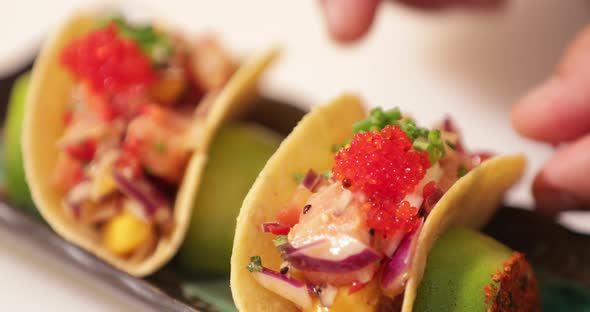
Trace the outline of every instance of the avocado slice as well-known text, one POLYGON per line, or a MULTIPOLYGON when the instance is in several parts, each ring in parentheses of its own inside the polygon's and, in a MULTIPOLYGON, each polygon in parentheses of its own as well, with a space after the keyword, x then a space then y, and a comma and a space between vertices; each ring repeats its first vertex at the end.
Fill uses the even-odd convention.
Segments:
POLYGON ((512 250, 484 234, 469 229, 456 227, 445 232, 435 244, 428 256, 427 268, 419 288, 414 306, 414 311, 419 312, 436 311, 441 312, 496 311, 539 311, 539 297, 538 284, 534 273, 522 254, 513 252, 512 250))
POLYGON ((5 121, 4 138, 4 147, 3 151, 6 189, 9 201, 31 213, 38 214, 33 203, 25 177, 21 147, 22 125, 25 109, 25 103, 29 85, 30 77, 30 73, 25 73, 17 79, 12 89, 8 105, 7 116, 5 121))
POLYGON ((282 139, 278 134, 254 124, 244 123, 236 123, 223 126, 215 137, 210 147, 209 159, 204 172, 196 199, 189 228, 184 241, 177 256, 177 261, 184 270, 195 275, 204 275, 211 276, 228 274, 230 267, 230 259, 236 220, 242 201, 266 162, 278 147, 282 139))

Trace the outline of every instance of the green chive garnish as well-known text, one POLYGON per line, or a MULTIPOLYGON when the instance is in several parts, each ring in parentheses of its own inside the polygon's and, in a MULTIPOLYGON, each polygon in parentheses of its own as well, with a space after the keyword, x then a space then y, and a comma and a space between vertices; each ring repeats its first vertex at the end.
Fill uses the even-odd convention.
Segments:
POLYGON ((99 26, 104 27, 113 23, 117 26, 117 31, 122 37, 130 39, 136 42, 144 53, 148 56, 154 65, 158 66, 164 63, 173 52, 173 46, 169 37, 165 34, 157 32, 151 25, 133 25, 129 23, 120 15, 115 15, 101 21, 100 22, 99 26))
POLYGON ((250 258, 251 262, 247 265, 247 268, 249 272, 262 272, 262 266, 261 257, 259 256, 254 256, 250 258))
POLYGON ((274 243, 277 247, 282 245, 288 242, 288 236, 286 235, 277 235, 273 240, 274 243))
POLYGON ((166 146, 161 142, 155 142, 153 148, 154 146, 154 150, 159 153, 162 154, 166 151, 166 146))
POLYGON ((368 131, 372 124, 370 119, 365 119, 353 124, 352 129, 355 134, 362 132, 368 131))
MULTIPOLYGON (((399 127, 403 130, 413 143, 413 146, 416 150, 428 152, 430 162, 434 164, 445 155, 445 144, 449 145, 452 149, 456 148, 451 142, 443 141, 441 131, 437 129, 429 130, 426 128, 418 127, 414 119, 410 118, 406 118, 400 122, 403 117, 400 110, 396 107, 385 112, 379 107, 370 110, 370 116, 356 123, 352 126, 352 130, 356 134, 367 131, 381 130, 388 125, 394 125, 399 127)), ((334 153, 347 144, 347 143, 340 145, 333 145, 332 150, 334 153)))
POLYGON ((457 173, 457 177, 460 178, 466 175, 468 172, 467 168, 464 166, 462 165, 458 168, 457 173))
POLYGON ((446 140, 445 143, 450 148, 453 150, 456 150, 457 148, 455 144, 448 140, 446 140))
POLYGON ((293 180, 294 180, 296 184, 300 184, 302 181, 304 177, 304 174, 300 173, 297 173, 293 174, 293 180))

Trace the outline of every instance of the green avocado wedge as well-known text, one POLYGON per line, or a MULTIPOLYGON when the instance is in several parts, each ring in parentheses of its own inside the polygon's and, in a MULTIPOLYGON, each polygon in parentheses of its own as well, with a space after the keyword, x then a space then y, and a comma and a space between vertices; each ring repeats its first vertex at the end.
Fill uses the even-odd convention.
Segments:
POLYGON ((513 277, 508 283, 518 283, 519 290, 526 295, 518 295, 510 285, 496 283, 491 276, 500 270, 506 270, 506 264, 514 255, 513 251, 490 237, 475 231, 464 228, 451 228, 440 237, 429 254, 427 267, 422 281, 420 285, 414 307, 415 312, 435 311, 440 312, 497 311, 539 311, 538 290, 535 276, 526 262, 523 258, 507 272, 512 272, 513 277), (486 304, 486 292, 483 287, 494 284, 497 289, 504 287, 508 292, 511 301, 507 307, 505 302, 496 298, 501 291, 496 292, 492 291, 492 297, 486 304), (490 302, 502 302, 499 307, 491 308, 490 302), (521 266, 517 266, 523 262, 527 264, 521 266), (522 270, 518 269, 523 267, 528 269, 522 270))
POLYGON ((4 149, 3 153, 5 170, 6 190, 10 201, 18 206, 23 208, 32 213, 37 214, 37 212, 32 201, 29 189, 25 179, 21 148, 22 127, 26 98, 31 74, 27 73, 19 77, 16 81, 11 92, 5 124, 4 137, 4 149))
POLYGON ((217 276, 229 273, 231 253, 236 219, 243 200, 261 170, 266 162, 278 147, 281 141, 281 137, 273 132, 256 125, 244 123, 228 124, 221 128, 213 140, 207 164, 202 179, 201 187, 198 192, 187 235, 177 257, 178 262, 185 270, 194 275, 217 276))

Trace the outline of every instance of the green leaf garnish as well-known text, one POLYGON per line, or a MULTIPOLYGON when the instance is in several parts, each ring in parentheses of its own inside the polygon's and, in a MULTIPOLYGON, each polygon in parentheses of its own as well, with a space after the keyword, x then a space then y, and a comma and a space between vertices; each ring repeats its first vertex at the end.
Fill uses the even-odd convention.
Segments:
POLYGON ((117 26, 118 33, 123 37, 135 41, 141 49, 150 59, 155 66, 159 66, 166 62, 166 61, 173 52, 173 46, 171 40, 168 35, 155 30, 152 25, 133 25, 129 23, 121 16, 117 14, 101 21, 100 24, 105 27, 113 23, 117 26))
POLYGON ((247 266, 248 271, 251 272, 262 272, 262 266, 261 257, 259 256, 254 256, 249 259, 251 260, 250 262, 247 266))
POLYGON ((294 180, 296 184, 300 184, 303 180, 304 178, 304 174, 300 173, 297 173, 293 174, 293 180, 294 180))
MULTIPOLYGON (((412 141, 414 149, 421 151, 426 151, 429 155, 429 161, 433 164, 445 156, 445 144, 454 149, 457 147, 449 141, 443 141, 441 131, 437 129, 431 130, 417 126, 415 120, 411 118, 406 118, 402 120, 402 114, 398 107, 385 111, 378 107, 371 110, 368 117, 356 123, 352 127, 353 133, 357 134, 368 131, 381 130, 388 125, 394 125, 400 127, 412 141)), ((332 146, 332 151, 335 152, 348 144, 342 144, 332 146)))
POLYGON ((445 143, 450 148, 453 150, 456 150, 457 148, 457 146, 455 144, 448 140, 446 140, 445 143))
POLYGON ((460 165, 457 171, 457 177, 460 178, 466 175, 468 172, 467 168, 465 166, 461 165, 461 167, 460 165))
POLYGON ((161 154, 165 153, 166 149, 166 146, 161 142, 155 142, 153 146, 155 151, 161 154))
POLYGON ((336 144, 332 145, 332 147, 331 151, 334 153, 338 152, 341 149, 345 147, 351 143, 352 142, 352 138, 348 138, 344 143, 340 144, 336 144))
POLYGON ((367 131, 379 130, 383 129, 386 125, 398 125, 398 121, 402 119, 402 115, 398 107, 392 109, 387 111, 384 111, 379 107, 372 109, 368 117, 356 123, 352 126, 353 132, 355 134, 367 131))
POLYGON ((286 235, 277 235, 273 240, 274 243, 277 247, 282 245, 288 242, 288 236, 286 235))

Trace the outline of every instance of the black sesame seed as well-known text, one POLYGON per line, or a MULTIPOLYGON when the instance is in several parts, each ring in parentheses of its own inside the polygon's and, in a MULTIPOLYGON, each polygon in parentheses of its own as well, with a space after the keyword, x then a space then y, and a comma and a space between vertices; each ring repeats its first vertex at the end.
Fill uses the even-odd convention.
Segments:
POLYGON ((319 287, 314 287, 313 290, 315 294, 319 296, 320 294, 321 296, 322 291, 323 290, 319 287))
POLYGON ((418 211, 417 215, 420 217, 424 217, 426 214, 426 210, 424 208, 420 208, 418 211))
POLYGON ((375 229, 371 228, 370 227, 369 232, 370 236, 374 236, 375 234, 375 229))
POLYGON ((280 274, 284 275, 288 273, 289 269, 286 265, 284 268, 283 266, 280 270, 280 274))
POLYGON ((305 214, 310 210, 312 206, 309 204, 308 204, 304 206, 303 209, 303 214, 305 214))

